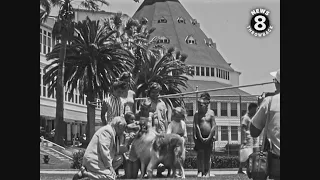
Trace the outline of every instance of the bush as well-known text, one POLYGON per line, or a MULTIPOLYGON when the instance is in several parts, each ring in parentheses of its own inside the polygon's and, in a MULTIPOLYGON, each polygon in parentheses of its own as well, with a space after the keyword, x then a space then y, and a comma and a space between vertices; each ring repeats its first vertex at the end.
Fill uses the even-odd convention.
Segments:
POLYGON ((81 165, 82 167, 82 162, 85 151, 86 150, 80 150, 77 152, 73 153, 72 161, 73 161, 71 165, 71 168, 76 169, 80 169, 81 165))
MULTIPOLYGON (((211 168, 238 168, 239 166, 239 157, 237 156, 212 156, 211 159, 211 168)), ((190 157, 186 157, 184 164, 184 168, 189 169, 197 169, 197 162, 196 164, 197 158, 195 157, 188 156, 190 157)))
POLYGON ((229 150, 229 154, 234 155, 238 155, 239 151, 241 145, 239 144, 226 144, 225 149, 226 149, 226 153, 228 153, 229 150))

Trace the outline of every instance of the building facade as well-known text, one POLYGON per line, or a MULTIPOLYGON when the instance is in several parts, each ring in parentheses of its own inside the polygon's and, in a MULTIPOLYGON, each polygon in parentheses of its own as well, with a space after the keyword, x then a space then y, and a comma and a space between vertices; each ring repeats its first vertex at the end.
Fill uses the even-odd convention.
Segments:
MULTIPOLYGON (((216 43, 210 38, 205 35, 196 19, 191 16, 178 0, 145 0, 132 17, 138 19, 144 18, 148 23, 149 27, 155 27, 156 29, 151 35, 151 39, 157 35, 160 43, 167 47, 174 47, 188 55, 186 63, 194 67, 194 76, 188 76, 189 80, 187 83, 188 88, 183 90, 183 92, 221 88, 239 85, 239 77, 241 73, 233 69, 230 63, 227 63, 218 51, 216 43)), ((246 111, 247 107, 250 102, 256 102, 256 97, 247 97, 251 94, 239 89, 224 90, 209 92, 212 97, 211 99, 210 108, 214 110, 218 127, 218 135, 215 147, 223 147, 228 143, 240 143, 241 136, 240 129, 240 118, 246 111)), ((54 128, 55 106, 55 93, 50 97, 48 97, 47 88, 43 82, 44 68, 49 62, 45 59, 45 54, 51 51, 56 42, 52 37, 51 31, 54 23, 54 19, 49 19, 46 23, 40 25, 40 124, 50 130, 54 128)), ((86 98, 80 99, 78 93, 71 94, 65 90, 65 121, 67 124, 67 141, 71 141, 74 136, 85 133, 86 123, 86 102, 86 98)), ((193 148, 192 129, 193 116, 196 111, 195 94, 185 97, 185 105, 188 115, 187 119, 188 145, 189 148, 193 148)), ((93 14, 85 10, 76 10, 75 15, 75 21, 79 21, 83 20, 88 16, 93 20, 98 20, 102 18, 106 18, 114 13, 101 11, 93 14)), ((98 129, 101 122, 100 114, 101 106, 96 107, 96 124, 98 129)))

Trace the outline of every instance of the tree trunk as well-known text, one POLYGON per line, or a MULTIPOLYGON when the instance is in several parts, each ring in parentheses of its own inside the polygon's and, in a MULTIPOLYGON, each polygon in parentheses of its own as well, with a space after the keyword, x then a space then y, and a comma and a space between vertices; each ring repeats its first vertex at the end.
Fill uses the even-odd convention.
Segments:
POLYGON ((95 106, 88 103, 94 101, 94 95, 93 91, 89 91, 87 95, 87 139, 89 143, 90 141, 93 136, 95 132, 95 106))
POLYGON ((66 48, 67 42, 66 38, 62 38, 61 41, 62 46, 61 49, 59 59, 60 61, 58 69, 57 83, 56 86, 56 110, 55 129, 55 136, 54 138, 56 143, 64 147, 64 143, 63 138, 65 138, 66 130, 66 124, 64 121, 64 76, 65 68, 64 63, 66 52, 66 48))

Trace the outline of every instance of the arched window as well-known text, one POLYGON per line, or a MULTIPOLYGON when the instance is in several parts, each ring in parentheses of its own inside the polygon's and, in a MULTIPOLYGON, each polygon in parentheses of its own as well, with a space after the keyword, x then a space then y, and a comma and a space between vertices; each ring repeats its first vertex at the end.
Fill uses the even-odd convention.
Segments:
POLYGON ((211 38, 206 38, 208 39, 204 39, 206 45, 211 48, 215 48, 216 46, 215 42, 214 44, 211 38))
POLYGON ((142 24, 146 24, 148 21, 148 19, 144 17, 142 17, 140 21, 141 21, 142 24))
POLYGON ((197 25, 198 23, 196 19, 190 19, 190 20, 193 25, 197 25))
POLYGON ((190 36, 187 36, 185 40, 187 44, 197 44, 196 40, 192 35, 188 35, 190 36))
POLYGON ((161 17, 158 21, 158 23, 167 23, 167 20, 163 17, 161 17))
POLYGON ((157 42, 160 43, 164 43, 169 44, 170 43, 170 39, 166 38, 168 37, 162 36, 158 36, 160 37, 156 37, 158 38, 157 42))
POLYGON ((185 19, 181 18, 183 17, 178 17, 178 20, 177 18, 178 23, 184 23, 185 25, 185 19))

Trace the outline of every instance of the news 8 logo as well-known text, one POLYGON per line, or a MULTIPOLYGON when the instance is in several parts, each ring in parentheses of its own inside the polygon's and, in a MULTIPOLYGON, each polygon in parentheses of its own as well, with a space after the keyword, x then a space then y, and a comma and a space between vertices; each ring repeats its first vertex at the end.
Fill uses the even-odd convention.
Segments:
POLYGON ((272 31, 273 27, 270 22, 270 17, 269 19, 270 12, 264 8, 257 8, 250 11, 250 12, 252 16, 250 21, 250 25, 248 26, 247 27, 249 33, 256 37, 264 37, 266 36, 272 31))

